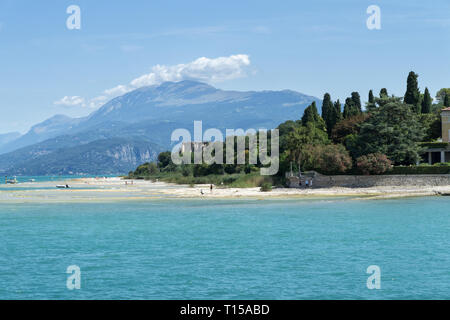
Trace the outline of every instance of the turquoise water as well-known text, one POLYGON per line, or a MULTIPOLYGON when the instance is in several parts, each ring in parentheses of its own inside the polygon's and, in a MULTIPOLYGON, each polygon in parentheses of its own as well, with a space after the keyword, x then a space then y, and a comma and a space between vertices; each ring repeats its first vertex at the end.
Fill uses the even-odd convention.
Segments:
POLYGON ((230 201, 173 200, 100 204, 0 204, 0 299, 450 299, 450 197, 390 200, 311 200, 230 201), (69 265, 78 265, 81 269, 81 290, 70 291, 66 287, 66 270, 69 265), (378 265, 381 269, 381 290, 368 290, 366 268, 371 265, 378 265))

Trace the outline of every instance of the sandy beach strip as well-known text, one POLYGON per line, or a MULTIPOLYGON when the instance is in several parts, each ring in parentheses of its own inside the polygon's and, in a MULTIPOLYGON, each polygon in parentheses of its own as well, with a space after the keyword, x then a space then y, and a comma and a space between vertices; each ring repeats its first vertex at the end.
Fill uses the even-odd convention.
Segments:
POLYGON ((211 192, 210 185, 197 185, 193 187, 185 185, 178 185, 161 182, 154 182, 143 180, 124 180, 116 176, 115 178, 85 178, 61 181, 25 183, 16 185, 14 190, 8 190, 3 184, 0 188, 0 203, 14 203, 53 202, 57 203, 72 202, 99 202, 167 199, 254 199, 262 200, 271 199, 303 199, 336 198, 377 199, 408 197, 435 196, 441 193, 450 193, 450 186, 438 187, 427 186, 417 187, 395 187, 345 188, 337 187, 333 188, 301 189, 275 188, 270 192, 261 192, 259 188, 236 188, 214 187, 211 192), (71 189, 56 189, 57 184, 69 184, 71 189))

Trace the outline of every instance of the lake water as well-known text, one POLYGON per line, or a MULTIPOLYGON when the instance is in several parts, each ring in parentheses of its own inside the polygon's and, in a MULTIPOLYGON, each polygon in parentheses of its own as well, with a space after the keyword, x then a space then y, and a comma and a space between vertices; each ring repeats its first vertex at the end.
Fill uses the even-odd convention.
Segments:
POLYGON ((440 197, 388 200, 238 200, 157 200, 141 202, 58 204, 0 204, 0 299, 450 299, 450 198, 440 197), (367 277, 366 270, 372 264, 381 268, 381 290, 369 290, 366 285, 367 277), (68 290, 66 268, 75 264, 81 268, 81 290, 68 290))

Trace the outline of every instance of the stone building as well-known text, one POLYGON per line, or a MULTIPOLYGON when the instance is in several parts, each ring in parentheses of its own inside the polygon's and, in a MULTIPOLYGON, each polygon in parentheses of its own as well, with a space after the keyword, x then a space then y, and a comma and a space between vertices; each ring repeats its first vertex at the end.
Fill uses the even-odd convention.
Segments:
POLYGON ((441 162, 450 162, 450 108, 446 108, 441 111, 442 123, 442 143, 437 143, 429 144, 425 154, 425 158, 429 164, 433 164, 441 162))

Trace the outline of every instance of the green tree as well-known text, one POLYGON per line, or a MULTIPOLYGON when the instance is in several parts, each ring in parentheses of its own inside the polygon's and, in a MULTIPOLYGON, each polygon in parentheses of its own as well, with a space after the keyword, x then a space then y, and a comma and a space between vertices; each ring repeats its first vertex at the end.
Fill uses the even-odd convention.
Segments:
POLYGON ((301 120, 303 126, 307 126, 308 123, 312 123, 316 127, 322 130, 325 130, 325 123, 322 118, 319 114, 315 102, 311 102, 313 103, 305 109, 303 116, 301 120))
POLYGON ((388 94, 388 92, 386 88, 382 88, 380 91, 379 97, 381 98, 386 97, 390 96, 388 94))
POLYGON ((439 90, 436 95, 436 99, 438 100, 438 103, 444 103, 444 101, 446 96, 450 96, 450 88, 443 88, 439 90))
POLYGON ((423 129, 425 130, 425 134, 424 141, 433 141, 441 137, 442 133, 441 125, 442 119, 439 112, 435 112, 431 113, 423 114, 419 115, 419 120, 423 129))
POLYGON ((322 109, 322 117, 325 122, 328 134, 330 136, 333 128, 340 119, 341 116, 340 111, 340 102, 338 106, 334 105, 329 94, 327 92, 324 96, 323 104, 322 109))
POLYGON ((443 102, 444 107, 450 107, 450 95, 448 94, 446 94, 444 100, 444 104, 443 102))
POLYGON ((354 100, 351 98, 347 98, 345 102, 343 114, 343 118, 346 119, 356 115, 360 113, 358 108, 355 104, 354 100))
POLYGON ((372 90, 369 91, 368 102, 371 103, 375 103, 373 92, 372 90))
POLYGON ((293 130, 289 133, 285 139, 284 150, 283 150, 286 154, 287 161, 298 161, 303 148, 306 145, 321 145, 330 143, 327 135, 325 131, 320 128, 317 128, 313 122, 309 122, 306 126, 302 126, 293 130))
POLYGON ((362 113, 343 120, 337 123, 332 132, 331 136, 332 140, 336 143, 343 143, 348 135, 354 134, 358 134, 361 126, 370 116, 366 113, 362 113))
POLYGON ((368 97, 368 102, 366 108, 366 109, 368 112, 372 112, 376 107, 376 105, 375 100, 372 89, 371 91, 370 89, 368 97))
POLYGON ((332 105, 331 98, 329 93, 325 93, 323 100, 322 107, 322 117, 325 122, 326 124, 327 122, 330 110, 330 105, 332 105))
POLYGON ((165 152, 163 152, 158 155, 158 167, 160 168, 164 168, 168 166, 168 165, 172 163, 171 154, 170 150, 165 152))
POLYGON ((341 104, 339 98, 334 104, 334 106, 336 114, 336 121, 337 119, 336 123, 338 123, 341 119, 342 121, 343 115, 342 117, 341 104))
POLYGON ((418 75, 412 71, 411 71, 408 76, 407 81, 407 89, 404 98, 404 103, 408 104, 413 106, 413 110, 417 113, 420 113, 421 107, 419 104, 420 100, 420 93, 418 85, 418 75))
POLYGON ((360 133, 357 140, 358 151, 359 155, 366 155, 372 153, 380 153, 384 154, 397 165, 403 164, 404 165, 416 164, 420 159, 420 153, 422 150, 419 144, 424 137, 424 130, 418 120, 418 116, 407 104, 396 102, 390 102, 381 107, 375 112, 370 117, 366 122, 361 125, 360 133))
POLYGON ((429 92, 428 88, 425 88, 424 96, 423 99, 421 108, 421 112, 424 114, 427 114, 431 112, 432 103, 432 99, 429 92))
POLYGON ((351 98, 353 102, 353 104, 356 108, 358 111, 358 113, 361 113, 362 111, 362 106, 360 96, 358 92, 352 92, 351 94, 351 98))

